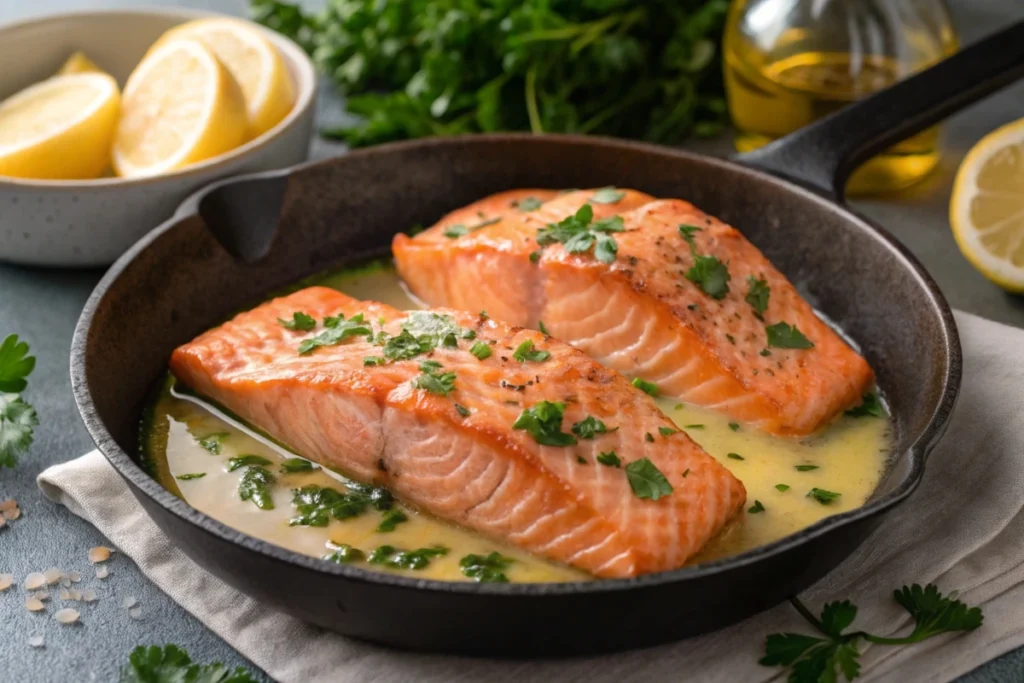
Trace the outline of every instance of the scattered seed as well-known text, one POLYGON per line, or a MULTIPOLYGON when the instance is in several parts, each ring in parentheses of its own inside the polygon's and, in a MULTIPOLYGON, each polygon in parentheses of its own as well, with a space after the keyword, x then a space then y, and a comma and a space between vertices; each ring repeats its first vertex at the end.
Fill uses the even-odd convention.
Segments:
POLYGON ((131 596, 128 596, 123 599, 121 604, 122 608, 127 609, 131 608, 137 604, 138 602, 136 598, 131 596))
POLYGON ((109 575, 109 571, 107 567, 98 567, 95 572, 96 578, 101 579, 105 579, 109 575))
POLYGON ((21 511, 19 507, 15 507, 10 510, 5 510, 1 513, 3 518, 8 521, 13 521, 18 519, 21 515, 21 511))
POLYGON ((51 585, 56 583, 60 580, 63 575, 60 569, 55 568, 51 568, 46 570, 43 574, 46 580, 46 583, 51 585))
POLYGON ((59 582, 61 586, 65 588, 69 588, 71 584, 71 582, 69 578, 65 576, 62 576, 59 582))
POLYGON ((42 601, 35 597, 29 597, 25 603, 26 608, 30 611, 36 612, 46 609, 42 601))
POLYGON ((55 613, 54 619, 63 624, 70 624, 76 622, 80 616, 77 610, 69 608, 64 608, 55 613))
POLYGON ((60 599, 66 601, 71 599, 70 593, 68 589, 62 587, 59 594, 60 599))
POLYGON ((104 562, 108 560, 111 554, 111 549, 103 546, 98 546, 90 549, 88 553, 88 558, 91 563, 95 564, 104 562))
POLYGON ((44 646, 44 635, 34 635, 29 637, 28 642, 29 645, 34 648, 40 648, 44 646))
POLYGON ((10 511, 18 507, 17 503, 15 499, 11 498, 0 502, 0 513, 10 511))
POLYGON ((67 575, 72 583, 77 583, 81 581, 82 577, 78 572, 71 572, 67 575))
POLYGON ((91 589, 88 589, 82 593, 82 600, 85 602, 90 602, 97 601, 98 597, 95 591, 91 589))
POLYGON ((33 572, 27 576, 23 585, 26 590, 35 590, 40 588, 46 584, 46 580, 44 574, 37 572, 33 572))
POLYGON ((9 574, 0 574, 0 592, 7 590, 13 583, 14 579, 13 575, 9 574))
POLYGON ((129 610, 129 614, 132 619, 138 620, 142 618, 142 611, 140 607, 136 607, 129 610))

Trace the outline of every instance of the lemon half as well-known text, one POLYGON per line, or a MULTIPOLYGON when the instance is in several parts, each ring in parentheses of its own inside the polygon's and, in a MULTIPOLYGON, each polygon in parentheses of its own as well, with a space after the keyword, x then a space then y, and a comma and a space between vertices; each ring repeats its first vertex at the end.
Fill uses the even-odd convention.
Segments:
POLYGON ((950 210, 950 220, 955 238, 963 254, 987 279, 1012 292, 1024 292, 1024 119, 998 129, 988 135, 973 147, 959 168, 954 185, 950 210))
POLYGON ((116 81, 108 75, 100 73, 83 73, 54 77, 29 87, 0 104, 0 175, 40 179, 86 179, 98 177, 109 164, 111 143, 117 123, 120 98, 116 81))
POLYGON ((150 176, 175 170, 222 154, 238 146, 245 137, 247 122, 244 98, 240 88, 224 65, 200 42, 188 39, 173 39, 164 43, 145 57, 128 79, 122 97, 122 113, 113 148, 114 167, 118 175, 126 177, 150 176))

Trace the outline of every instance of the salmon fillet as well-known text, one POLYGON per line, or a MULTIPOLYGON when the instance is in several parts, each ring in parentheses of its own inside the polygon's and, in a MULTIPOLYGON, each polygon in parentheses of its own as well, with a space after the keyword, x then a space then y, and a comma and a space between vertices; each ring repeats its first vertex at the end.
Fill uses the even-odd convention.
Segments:
POLYGON ((874 381, 867 362, 818 317, 790 283, 740 232, 680 199, 658 199, 629 189, 610 194, 614 202, 595 203, 595 189, 554 195, 531 212, 510 207, 510 198, 521 198, 514 192, 489 197, 445 217, 436 225, 414 237, 398 234, 392 245, 398 271, 410 290, 427 305, 482 310, 513 325, 543 328, 625 375, 656 384, 661 394, 722 412, 738 421, 781 435, 810 434, 861 398, 874 381), (618 247, 610 264, 598 260, 596 249, 571 254, 563 243, 538 244, 538 237, 590 201, 594 215, 590 226, 615 215, 621 218, 621 232, 610 233, 618 247), (486 225, 458 236, 449 230, 452 221, 481 210, 492 219, 486 225), (712 257, 719 262, 719 273, 701 271, 712 257), (723 291, 720 270, 728 272, 727 291, 723 291))
POLYGON ((387 486, 400 498, 439 517, 602 577, 622 577, 679 568, 741 510, 746 494, 742 484, 667 419, 648 396, 574 347, 537 332, 458 310, 402 312, 383 304, 356 300, 329 288, 313 287, 271 301, 205 333, 174 351, 169 365, 176 377, 194 390, 213 399, 304 456, 366 483, 387 486), (298 311, 320 320, 328 316, 364 316, 375 339, 361 333, 302 354, 299 345, 330 330, 321 324, 309 331, 288 330, 279 321, 298 311), (540 439, 566 439, 565 445, 541 445, 533 431, 514 427, 524 414, 548 401, 565 405, 558 437, 544 431, 540 439), (661 473, 672 490, 655 497, 639 497, 630 465, 649 474, 648 464, 661 473), (411 358, 383 359, 425 329, 444 342, 411 358), (454 372, 453 388, 444 396, 418 383, 426 368, 435 376, 454 372), (533 354, 550 354, 543 360, 517 360, 516 352, 525 341, 533 342, 533 354), (621 466, 599 464, 598 456, 613 451, 621 466), (601 421, 606 429, 584 430, 589 417, 601 421), (421 366, 427 360, 441 366, 421 366))

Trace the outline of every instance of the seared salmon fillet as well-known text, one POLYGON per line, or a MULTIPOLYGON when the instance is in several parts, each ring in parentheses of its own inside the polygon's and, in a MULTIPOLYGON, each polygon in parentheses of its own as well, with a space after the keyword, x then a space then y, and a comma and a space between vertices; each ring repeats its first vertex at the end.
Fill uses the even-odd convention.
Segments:
POLYGON ((176 377, 194 390, 213 399, 304 456, 364 482, 387 486, 401 499, 439 517, 602 577, 625 577, 680 567, 741 510, 746 495, 742 484, 664 416, 649 397, 571 345, 487 317, 454 310, 403 312, 382 304, 356 300, 329 288, 313 287, 271 301, 242 314, 175 350, 169 363, 176 377), (305 331, 285 328, 297 311, 317 319, 316 328, 305 331))
POLYGON ((630 190, 559 193, 530 212, 509 206, 498 216, 495 204, 519 196, 509 192, 477 202, 492 219, 484 226, 460 235, 446 231, 450 216, 415 237, 398 234, 392 244, 398 272, 414 294, 428 305, 484 311, 513 325, 543 328, 623 374, 655 384, 662 394, 722 412, 734 419, 782 436, 810 434, 862 397, 874 380, 867 362, 818 317, 790 283, 740 232, 680 199, 658 199, 630 190), (565 237, 585 230, 590 228, 589 242, 569 242, 565 237), (610 238, 618 249, 599 253, 600 241, 610 238), (576 213, 587 204, 592 217, 576 213))

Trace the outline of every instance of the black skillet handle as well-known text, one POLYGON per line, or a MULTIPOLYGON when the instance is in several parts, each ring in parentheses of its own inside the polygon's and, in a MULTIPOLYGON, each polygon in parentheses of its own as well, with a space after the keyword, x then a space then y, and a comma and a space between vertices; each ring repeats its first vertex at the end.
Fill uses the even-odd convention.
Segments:
POLYGON ((755 151, 733 157, 737 161, 827 193, 842 202, 846 180, 858 166, 883 150, 927 128, 955 112, 1024 76, 1024 20, 978 42, 932 67, 755 151))

